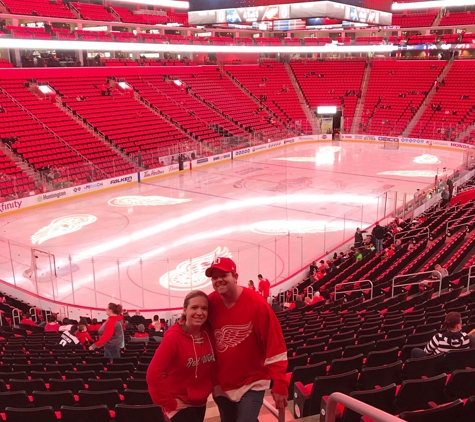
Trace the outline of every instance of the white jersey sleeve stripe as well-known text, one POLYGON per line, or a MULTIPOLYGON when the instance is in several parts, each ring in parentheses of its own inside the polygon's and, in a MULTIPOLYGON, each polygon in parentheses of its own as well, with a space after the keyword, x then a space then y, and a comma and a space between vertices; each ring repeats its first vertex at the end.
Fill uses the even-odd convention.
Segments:
POLYGON ((266 359, 264 363, 265 365, 269 365, 278 362, 287 361, 287 352, 283 352, 285 353, 282 353, 266 359))

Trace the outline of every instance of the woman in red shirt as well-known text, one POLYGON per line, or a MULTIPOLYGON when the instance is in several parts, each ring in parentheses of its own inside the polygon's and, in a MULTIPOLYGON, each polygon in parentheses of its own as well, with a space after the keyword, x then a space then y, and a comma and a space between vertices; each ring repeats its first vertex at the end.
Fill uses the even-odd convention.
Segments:
POLYGON ((157 350, 147 372, 148 389, 154 403, 158 404, 162 407, 163 411, 172 422, 203 422, 205 414, 207 398, 213 389, 212 374, 215 360, 210 331, 204 327, 208 316, 208 295, 201 291, 191 291, 185 298, 182 320, 166 331, 160 346, 157 350))

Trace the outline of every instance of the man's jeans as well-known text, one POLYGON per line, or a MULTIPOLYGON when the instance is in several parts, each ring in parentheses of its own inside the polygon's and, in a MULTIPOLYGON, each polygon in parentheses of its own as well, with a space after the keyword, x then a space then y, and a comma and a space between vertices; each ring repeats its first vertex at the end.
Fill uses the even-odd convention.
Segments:
POLYGON ((383 239, 379 239, 375 238, 375 244, 374 244, 376 252, 381 252, 383 249, 383 239))
POLYGON ((214 397, 214 399, 218 406, 221 418, 221 422, 258 422, 258 416, 263 403, 264 395, 264 391, 259 391, 249 390, 241 399, 239 402, 233 402, 223 396, 214 397))

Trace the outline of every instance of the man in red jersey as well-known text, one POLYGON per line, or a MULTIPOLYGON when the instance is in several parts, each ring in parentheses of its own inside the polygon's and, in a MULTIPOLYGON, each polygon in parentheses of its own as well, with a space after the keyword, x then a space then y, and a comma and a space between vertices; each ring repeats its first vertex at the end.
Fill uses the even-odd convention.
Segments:
POLYGON ((263 277, 262 274, 258 275, 259 282, 258 289, 259 287, 259 292, 268 302, 268 299, 270 295, 270 284, 269 280, 263 277))
POLYGON ((237 284, 238 278, 235 264, 230 258, 216 258, 206 272, 206 277, 211 277, 214 290, 209 296, 209 318, 215 338, 215 348, 217 355, 217 385, 214 394, 222 422, 256 422, 263 402, 265 389, 270 388, 270 379, 274 382, 272 392, 276 407, 283 410, 287 405, 288 383, 285 376, 287 365, 287 352, 281 328, 273 311, 263 298, 237 284))

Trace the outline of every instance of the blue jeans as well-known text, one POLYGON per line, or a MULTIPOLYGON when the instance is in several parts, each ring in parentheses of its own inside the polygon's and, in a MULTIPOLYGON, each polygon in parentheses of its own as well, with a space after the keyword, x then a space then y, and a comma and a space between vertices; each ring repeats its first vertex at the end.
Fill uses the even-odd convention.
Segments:
POLYGON ((249 390, 241 399, 239 402, 234 402, 223 396, 214 397, 214 399, 218 406, 221 418, 221 422, 258 422, 258 416, 264 400, 264 391, 259 391, 249 390))
POLYGON ((120 358, 120 348, 118 347, 110 347, 108 348, 104 348, 104 356, 110 360, 112 361, 115 359, 120 358))
POLYGON ((375 244, 374 244, 376 252, 381 252, 383 249, 383 239, 379 239, 375 238, 375 244))

